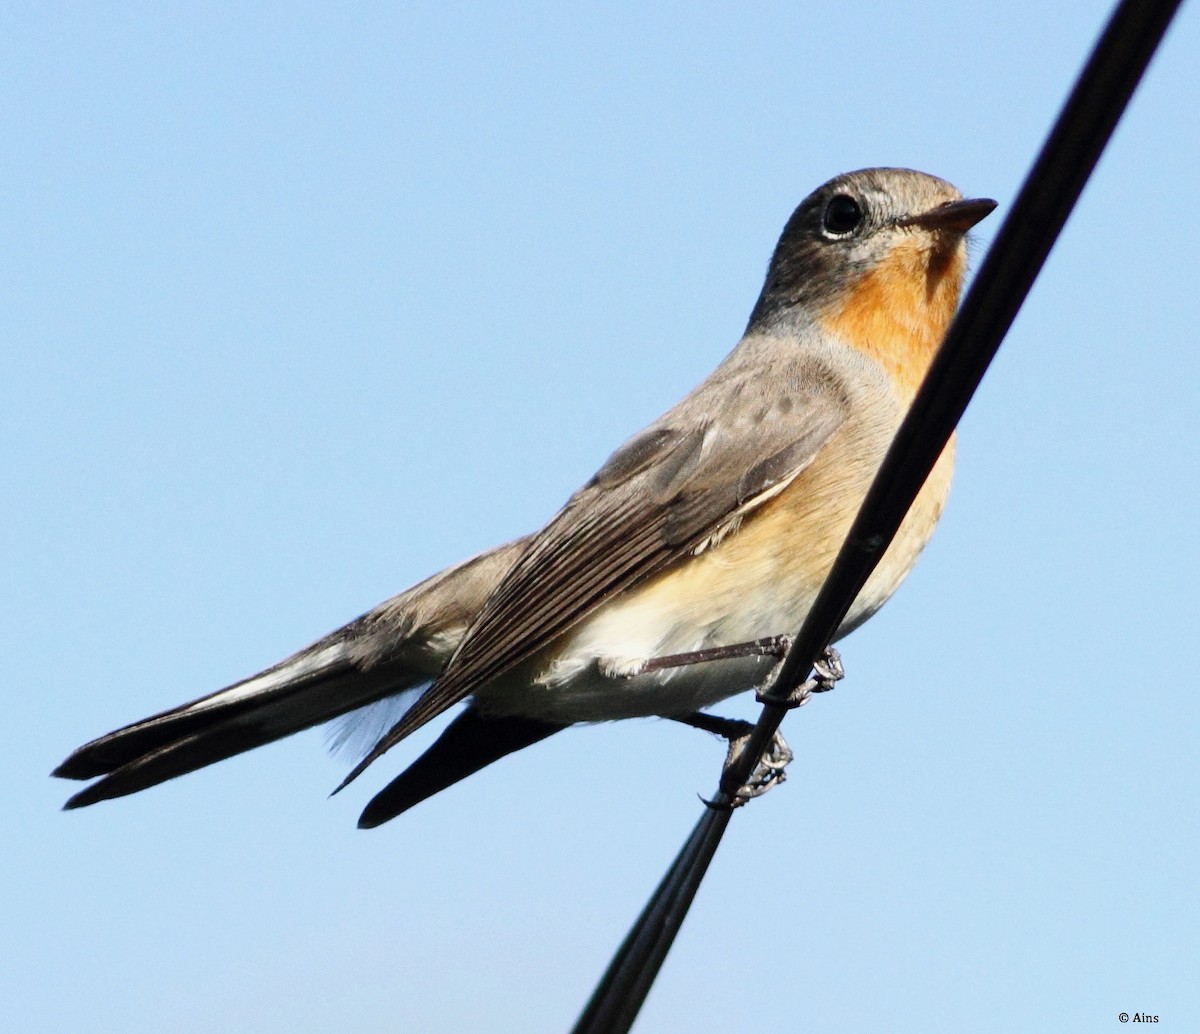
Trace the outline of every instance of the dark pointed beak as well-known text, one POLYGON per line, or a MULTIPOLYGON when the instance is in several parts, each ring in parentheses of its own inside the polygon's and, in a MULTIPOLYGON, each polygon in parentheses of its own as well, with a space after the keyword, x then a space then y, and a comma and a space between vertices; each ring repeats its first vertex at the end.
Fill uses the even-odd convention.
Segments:
POLYGON ((964 199, 945 203, 924 213, 897 220, 897 226, 914 226, 930 230, 947 230, 960 233, 964 233, 990 214, 997 206, 997 201, 990 199, 964 199))

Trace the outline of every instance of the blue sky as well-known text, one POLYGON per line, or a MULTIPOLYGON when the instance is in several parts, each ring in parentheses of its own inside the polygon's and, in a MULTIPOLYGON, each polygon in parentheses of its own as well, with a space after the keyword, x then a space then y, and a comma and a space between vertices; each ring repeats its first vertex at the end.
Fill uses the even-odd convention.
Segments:
MULTIPOLYGON (((1105 17, 1104 4, 926 4, 552 5, 29 5, 0 15, 0 227, 2 522, 9 745, 3 753, 3 1003, 21 1031, 555 1031, 567 1028, 716 783, 723 747, 704 735, 653 720, 585 729, 547 740, 372 833, 353 828, 360 807, 429 737, 403 745, 338 798, 326 799, 346 769, 314 731, 134 797, 65 815, 57 810, 72 787, 45 774, 82 740, 250 674, 445 564, 540 525, 615 446, 698 382, 738 339, 778 232, 797 201, 832 174, 869 164, 913 165, 1003 205, 977 234, 982 255, 1105 17)), ((686 1033, 752 1025, 825 1031, 1096 1031, 1116 1028, 1118 1012, 1149 1012, 1179 1031, 1200 1025, 1197 950, 1197 552, 1196 255, 1200 17, 1183 11, 964 421, 951 506, 915 574, 882 613, 843 643, 847 680, 784 725, 797 756, 786 785, 737 815, 637 1029, 686 1033)))

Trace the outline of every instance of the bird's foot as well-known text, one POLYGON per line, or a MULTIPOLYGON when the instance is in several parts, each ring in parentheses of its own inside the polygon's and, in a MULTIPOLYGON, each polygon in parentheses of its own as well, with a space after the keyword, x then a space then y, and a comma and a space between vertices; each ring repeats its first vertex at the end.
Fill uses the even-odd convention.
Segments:
POLYGON ((831 691, 846 673, 838 651, 833 646, 827 646, 820 657, 815 662, 813 668, 813 676, 794 689, 784 701, 778 701, 770 694, 782 666, 782 658, 766 677, 756 691, 756 699, 760 702, 782 703, 784 707, 791 709, 803 706, 808 702, 812 694, 831 691))
MULTIPOLYGON (((762 795, 774 786, 786 781, 786 768, 795 756, 780 731, 776 730, 766 748, 762 753, 750 775, 733 796, 732 806, 740 807, 749 801, 762 795)), ((750 740, 750 734, 731 741, 725 763, 725 771, 732 769, 739 761, 750 740)))
MULTIPOLYGON (((738 807, 759 796, 786 779, 785 768, 795 756, 781 734, 777 730, 752 772, 736 793, 732 806, 738 807)), ((684 724, 719 735, 728 741, 728 749, 723 770, 727 772, 737 765, 749 743, 755 725, 747 721, 695 712, 673 719, 684 724)))

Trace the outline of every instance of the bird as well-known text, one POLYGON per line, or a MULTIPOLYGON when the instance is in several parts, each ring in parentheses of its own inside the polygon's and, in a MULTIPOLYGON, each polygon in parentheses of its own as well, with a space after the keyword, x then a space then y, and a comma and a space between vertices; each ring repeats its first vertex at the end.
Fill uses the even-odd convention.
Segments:
MULTIPOLYGON (((956 311, 967 264, 967 232, 997 207, 991 198, 967 198, 946 180, 905 168, 869 168, 836 176, 805 197, 786 222, 742 337, 716 369, 683 399, 621 445, 541 530, 446 568, 255 676, 101 736, 72 752, 52 774, 92 782, 65 802, 68 810, 136 792, 302 730, 340 718, 347 736, 372 726, 381 733, 342 786, 415 730, 458 706, 458 712, 431 746, 370 800, 358 826, 376 827, 487 765, 573 725, 648 716, 685 717, 762 683, 779 658, 736 646, 790 633, 801 625, 956 311), (704 658, 715 647, 736 647, 718 659, 704 658)), ((953 468, 954 438, 950 439, 896 536, 835 634, 835 642, 868 619, 895 591, 928 541, 945 505, 953 468)))

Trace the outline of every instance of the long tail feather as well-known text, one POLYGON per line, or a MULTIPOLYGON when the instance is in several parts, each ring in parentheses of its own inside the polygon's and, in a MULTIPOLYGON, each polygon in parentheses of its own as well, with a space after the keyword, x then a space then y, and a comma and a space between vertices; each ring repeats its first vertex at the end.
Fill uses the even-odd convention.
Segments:
POLYGON ((421 675, 386 667, 364 674, 343 659, 332 657, 316 669, 294 674, 285 666, 202 699, 107 734, 75 751, 53 774, 73 779, 103 778, 71 798, 65 808, 72 809, 141 790, 319 724, 405 688, 405 684, 418 680, 421 675))

